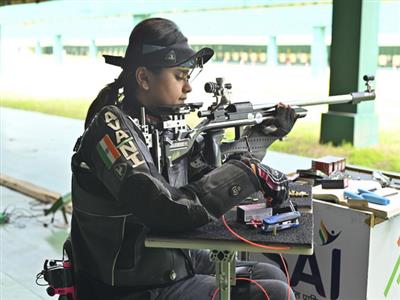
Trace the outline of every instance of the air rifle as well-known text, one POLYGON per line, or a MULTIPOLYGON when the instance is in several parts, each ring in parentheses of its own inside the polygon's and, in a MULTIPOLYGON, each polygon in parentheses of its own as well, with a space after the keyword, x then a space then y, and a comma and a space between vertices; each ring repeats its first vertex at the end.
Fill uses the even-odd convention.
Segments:
MULTIPOLYGON (((140 120, 136 119, 134 121, 141 129, 145 138, 147 146, 157 159, 155 163, 160 172, 165 165, 173 166, 175 161, 188 154, 191 150, 195 142, 201 135, 204 139, 206 159, 210 165, 220 166, 226 156, 234 153, 249 152, 260 158, 264 157, 267 147, 278 138, 264 134, 249 137, 243 134, 244 127, 257 125, 275 118, 277 108, 275 104, 270 103, 258 105, 254 105, 250 102, 241 102, 231 103, 229 98, 232 85, 224 82, 224 78, 217 78, 215 82, 209 82, 205 84, 205 92, 214 94, 215 102, 205 110, 201 110, 203 103, 201 102, 159 107, 158 112, 164 119, 160 127, 156 128, 150 124, 146 124, 144 107, 142 108, 140 120), (203 120, 194 128, 190 128, 186 122, 186 116, 193 111, 198 111, 198 117, 203 120), (223 142, 224 128, 235 128, 235 140, 231 142, 223 142)), ((367 90, 343 95, 330 96, 325 98, 307 101, 296 101, 284 102, 294 109, 299 118, 305 117, 307 113, 306 106, 326 104, 357 104, 363 101, 374 100, 376 95, 370 83, 374 80, 374 76, 363 76, 367 90)))

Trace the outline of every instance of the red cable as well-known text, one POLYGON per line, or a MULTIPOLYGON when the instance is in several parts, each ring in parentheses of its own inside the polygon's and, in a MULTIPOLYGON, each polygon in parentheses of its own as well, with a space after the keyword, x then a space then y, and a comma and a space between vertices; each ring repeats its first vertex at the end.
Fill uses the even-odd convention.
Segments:
POLYGON ((212 294, 211 300, 215 300, 215 298, 219 290, 219 288, 216 288, 214 291, 213 296, 212 294))
MULTIPOLYGON (((268 246, 252 242, 253 241, 248 240, 241 236, 237 233, 231 228, 229 226, 226 221, 225 217, 223 214, 222 219, 222 220, 225 226, 234 236, 248 244, 258 247, 266 249, 281 250, 287 250, 291 248, 289 247, 280 247, 268 246)), ((290 300, 290 288, 291 290, 289 274, 287 266, 282 254, 280 254, 280 256, 284 266, 287 279, 288 287, 288 300, 290 300)), ((218 291, 218 288, 217 290, 214 294, 212 300, 215 296, 218 291)), ((256 284, 259 286, 258 282, 256 284)))
POLYGON ((225 226, 234 236, 248 244, 258 247, 266 249, 279 250, 287 250, 291 248, 289 247, 284 247, 268 246, 252 242, 252 241, 246 239, 238 234, 232 229, 230 228, 225 219, 225 216, 222 216, 222 220, 225 226))
MULTIPOLYGON (((267 300, 270 300, 269 296, 265 289, 255 280, 250 279, 248 278, 244 278, 238 277, 237 280, 241 280, 246 281, 253 283, 258 287, 259 287, 267 300)), ((215 300, 217 294, 219 290, 219 288, 216 288, 212 296, 211 300, 215 300)))

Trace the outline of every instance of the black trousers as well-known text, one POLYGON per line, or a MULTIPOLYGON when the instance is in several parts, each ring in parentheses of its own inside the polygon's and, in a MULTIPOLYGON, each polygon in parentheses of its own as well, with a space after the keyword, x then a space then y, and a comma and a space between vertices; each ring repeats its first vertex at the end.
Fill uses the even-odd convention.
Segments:
MULTIPOLYGON (((191 251, 191 255, 193 260, 196 275, 195 276, 167 287, 148 291, 150 299, 165 300, 173 300, 177 299, 188 300, 210 300, 217 289, 215 276, 213 276, 215 272, 215 264, 209 260, 209 252, 204 250, 200 251, 191 251)), ((271 264, 254 262, 237 261, 237 266, 251 266, 253 277, 266 291, 271 300, 288 300, 288 291, 287 278, 281 269, 271 264)), ((232 300, 243 299, 265 300, 266 298, 262 291, 255 284, 244 282, 239 282, 236 286, 231 288, 231 296, 232 300)), ((293 292, 290 288, 289 292, 291 300, 295 299, 293 292)), ((219 299, 218 294, 215 299, 219 299)))
MULTIPOLYGON (((121 288, 105 287, 102 283, 101 287, 91 279, 86 278, 84 285, 86 292, 80 294, 79 300, 93 300, 97 299, 120 300, 211 300, 217 288, 215 275, 215 264, 209 260, 209 251, 203 250, 190 251, 195 271, 195 276, 181 281, 167 287, 159 288, 138 292, 133 292, 127 288, 121 288)), ((267 292, 270 300, 287 300, 289 291, 289 300, 296 300, 292 289, 288 290, 287 279, 281 269, 272 264, 255 262, 241 261, 237 261, 236 266, 250 266, 252 269, 252 278, 258 282, 267 292)), ((242 282, 238 281, 237 285, 231 288, 231 300, 244 299, 264 300, 266 298, 262 291, 253 283, 242 282)), ((215 298, 219 300, 218 293, 215 298)))

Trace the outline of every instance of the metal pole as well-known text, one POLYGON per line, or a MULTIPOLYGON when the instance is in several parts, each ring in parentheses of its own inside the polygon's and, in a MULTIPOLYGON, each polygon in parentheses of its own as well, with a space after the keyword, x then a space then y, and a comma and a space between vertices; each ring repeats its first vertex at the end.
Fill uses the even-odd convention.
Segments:
POLYGON ((314 26, 313 29, 313 42, 311 48, 311 60, 312 72, 314 76, 320 75, 325 69, 327 65, 327 49, 325 43, 325 26, 314 26))
POLYGON ((219 292, 220 300, 229 300, 231 293, 231 286, 236 284, 235 268, 236 256, 235 251, 222 250, 212 250, 210 253, 210 260, 215 262, 216 270, 216 277, 217 287, 219 288, 219 292))
POLYGON ((94 60, 96 59, 97 55, 97 48, 95 39, 91 39, 89 47, 89 57, 94 60))
POLYGON ((2 71, 2 57, 3 53, 2 44, 2 26, 0 23, 0 74, 2 71))
POLYGON ((268 44, 267 53, 267 60, 268 66, 273 67, 277 65, 278 59, 278 49, 276 40, 276 36, 270 36, 268 44))
POLYGON ((41 56, 42 52, 42 50, 40 40, 37 40, 36 43, 35 47, 35 51, 36 57, 40 58, 39 57, 41 56))
POLYGON ((62 38, 61 34, 57 34, 54 38, 53 53, 56 63, 60 64, 62 63, 63 49, 62 42, 62 38))

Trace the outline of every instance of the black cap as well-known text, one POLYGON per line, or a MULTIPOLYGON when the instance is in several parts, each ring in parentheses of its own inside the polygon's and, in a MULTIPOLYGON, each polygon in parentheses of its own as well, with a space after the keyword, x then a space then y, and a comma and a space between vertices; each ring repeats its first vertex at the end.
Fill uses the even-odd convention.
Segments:
POLYGON ((205 47, 196 52, 196 51, 191 48, 186 41, 166 46, 153 45, 147 44, 143 44, 140 51, 133 49, 131 49, 131 43, 128 47, 126 51, 125 57, 119 56, 103 55, 106 63, 121 67, 128 70, 130 66, 139 65, 149 67, 171 67, 182 66, 190 68, 201 67, 213 56, 214 52, 211 48, 205 47))

